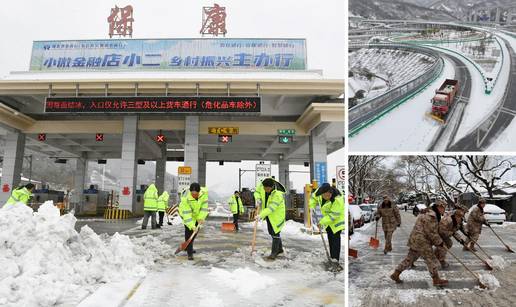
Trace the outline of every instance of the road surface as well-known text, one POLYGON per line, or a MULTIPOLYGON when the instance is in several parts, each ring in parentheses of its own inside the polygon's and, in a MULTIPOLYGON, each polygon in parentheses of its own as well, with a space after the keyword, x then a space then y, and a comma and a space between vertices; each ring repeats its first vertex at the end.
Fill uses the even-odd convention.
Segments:
MULTIPOLYGON (((390 280, 389 276, 406 255, 408 250, 406 244, 416 218, 409 212, 401 212, 402 222, 401 227, 393 235, 393 252, 387 255, 383 254, 384 237, 380 226, 379 230, 381 246, 376 251, 368 246, 369 237, 374 234, 374 223, 368 224, 362 229, 355 230, 362 240, 351 239, 357 243, 351 246, 359 249, 359 259, 350 259, 349 270, 349 294, 350 306, 418 306, 422 307, 453 306, 513 306, 516 301, 516 284, 513 279, 516 274, 516 254, 508 253, 494 236, 490 230, 484 227, 480 239, 480 243, 489 254, 502 256, 507 262, 515 262, 509 265, 503 270, 495 270, 490 272, 500 281, 501 287, 493 291, 481 290, 477 288, 475 279, 456 261, 448 255, 449 268, 440 271, 441 277, 449 280, 449 286, 441 289, 434 287, 423 260, 417 260, 415 269, 405 271, 400 275, 404 283, 399 285, 390 280)), ((463 252, 459 243, 455 242, 452 251, 474 271, 480 273, 486 273, 482 264, 474 255, 468 252, 463 252)), ((512 223, 501 226, 492 226, 510 246, 516 247, 516 223, 512 223)))

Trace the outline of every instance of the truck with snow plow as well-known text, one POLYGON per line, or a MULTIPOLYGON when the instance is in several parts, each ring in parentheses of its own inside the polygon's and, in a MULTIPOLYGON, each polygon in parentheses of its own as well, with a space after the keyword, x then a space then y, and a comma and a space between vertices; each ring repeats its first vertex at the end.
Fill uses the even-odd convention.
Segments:
POLYGON ((459 88, 459 84, 458 80, 446 79, 436 92, 434 96, 431 100, 432 104, 432 108, 431 117, 441 122, 444 122, 447 115, 450 111, 453 105, 455 98, 457 92, 459 88))

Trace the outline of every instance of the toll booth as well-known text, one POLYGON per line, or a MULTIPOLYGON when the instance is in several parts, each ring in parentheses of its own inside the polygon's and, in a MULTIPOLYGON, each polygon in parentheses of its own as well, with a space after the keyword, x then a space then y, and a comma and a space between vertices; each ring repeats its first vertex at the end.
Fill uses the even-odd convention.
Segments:
POLYGON ((90 185, 89 189, 83 190, 83 197, 82 206, 76 209, 76 215, 80 215, 97 216, 103 215, 105 210, 108 206, 108 203, 110 195, 109 191, 99 191, 97 185, 90 185))
POLYGON ((144 194, 146 190, 149 187, 146 185, 140 185, 140 188, 136 190, 136 198, 135 200, 136 204, 135 208, 135 212, 133 212, 133 215, 138 216, 143 216, 144 212, 144 194))
POLYGON ((296 193, 296 190, 291 190, 286 196, 286 220, 293 220, 299 222, 303 222, 304 218, 304 197, 305 197, 304 193, 296 193))
POLYGON ((34 194, 30 200, 29 204, 32 209, 36 212, 42 204, 47 201, 53 201, 54 205, 64 202, 64 191, 51 190, 48 185, 42 185, 40 189, 35 189, 32 194, 34 194))

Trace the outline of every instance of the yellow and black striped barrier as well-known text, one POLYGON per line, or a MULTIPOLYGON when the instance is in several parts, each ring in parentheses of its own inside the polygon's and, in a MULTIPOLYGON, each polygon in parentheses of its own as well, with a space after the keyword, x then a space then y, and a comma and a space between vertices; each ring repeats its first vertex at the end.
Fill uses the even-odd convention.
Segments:
POLYGON ((166 210, 167 215, 174 215, 178 210, 178 206, 176 205, 177 206, 170 207, 169 206, 166 210))
POLYGON ((132 217, 132 212, 126 209, 113 208, 109 208, 104 210, 104 219, 126 219, 132 217))

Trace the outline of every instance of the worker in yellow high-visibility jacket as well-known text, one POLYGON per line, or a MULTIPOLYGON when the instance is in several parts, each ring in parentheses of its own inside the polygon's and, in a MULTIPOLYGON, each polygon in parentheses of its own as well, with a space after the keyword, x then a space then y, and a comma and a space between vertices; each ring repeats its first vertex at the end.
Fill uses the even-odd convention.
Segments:
POLYGON ((10 197, 7 201, 6 204, 11 204, 22 203, 26 205, 27 205, 30 198, 35 187, 33 183, 28 183, 27 185, 14 189, 10 197))
POLYGON ((244 209, 240 195, 238 191, 234 191, 234 195, 232 195, 228 202, 230 209, 233 215, 233 223, 235 226, 236 231, 239 231, 238 220, 240 214, 244 213, 244 209))
MULTIPOLYGON (((192 183, 189 188, 189 191, 187 195, 182 197, 178 210, 183 222, 185 229, 185 242, 194 232, 196 227, 204 223, 209 213, 208 206, 208 191, 205 187, 201 187, 199 183, 192 183)), ((187 248, 188 259, 193 261, 193 253, 195 253, 193 246, 196 235, 195 235, 187 248)))
POLYGON ((319 222, 319 229, 325 229, 327 234, 331 258, 340 261, 341 238, 341 234, 345 227, 344 200, 342 193, 336 188, 327 183, 325 183, 313 193, 309 203, 309 208, 314 209, 318 206, 320 206, 323 217, 319 222))

